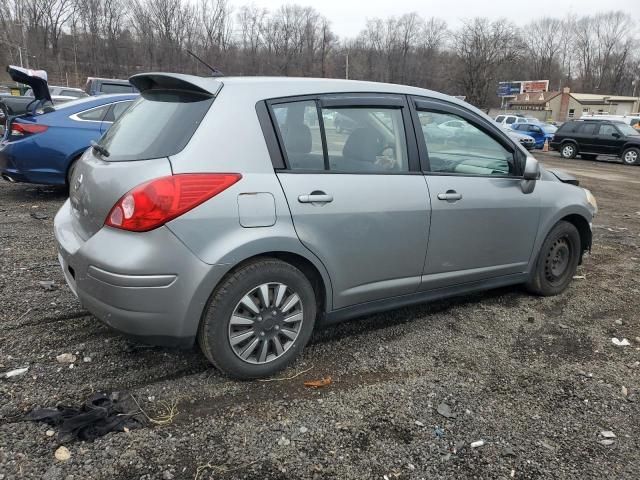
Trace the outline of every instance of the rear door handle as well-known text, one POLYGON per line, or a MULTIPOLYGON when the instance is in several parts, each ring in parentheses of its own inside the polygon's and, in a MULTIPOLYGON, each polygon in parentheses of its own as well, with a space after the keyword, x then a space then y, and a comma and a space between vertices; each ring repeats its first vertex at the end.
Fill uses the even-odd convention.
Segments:
POLYGON ((323 192, 315 192, 315 191, 310 194, 304 195, 300 195, 297 200, 301 203, 329 203, 333 201, 333 196, 326 194, 323 192))
POLYGON ((445 193, 440 193, 436 196, 439 200, 450 201, 454 201, 461 200, 463 195, 452 190, 449 190, 445 193))

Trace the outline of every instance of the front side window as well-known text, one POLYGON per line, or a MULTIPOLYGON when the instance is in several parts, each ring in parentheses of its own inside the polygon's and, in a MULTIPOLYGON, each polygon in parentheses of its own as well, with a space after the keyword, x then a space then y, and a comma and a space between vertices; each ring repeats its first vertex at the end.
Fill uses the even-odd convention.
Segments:
POLYGON ((618 133, 616 129, 613 125, 605 124, 604 125, 600 125, 600 127, 599 134, 603 136, 611 136, 615 133, 618 133))
POLYGON ((498 116, 495 120, 495 121, 500 123, 504 120, 504 116, 498 116))
POLYGON ((513 154, 486 133, 464 119, 453 114, 434 111, 419 111, 418 115, 424 136, 432 172, 474 175, 498 175, 502 176, 512 174, 512 166, 513 154), (462 123, 464 127, 453 130, 446 127, 448 123, 455 120, 462 123))
POLYGON ((506 122, 507 124, 511 124, 515 123, 516 119, 515 117, 507 117, 506 122))
POLYGON ((272 105, 272 118, 276 124, 289 169, 305 171, 320 171, 325 170, 343 173, 399 173, 409 171, 405 131, 401 109, 380 107, 335 107, 319 109, 315 100, 305 100, 272 105))

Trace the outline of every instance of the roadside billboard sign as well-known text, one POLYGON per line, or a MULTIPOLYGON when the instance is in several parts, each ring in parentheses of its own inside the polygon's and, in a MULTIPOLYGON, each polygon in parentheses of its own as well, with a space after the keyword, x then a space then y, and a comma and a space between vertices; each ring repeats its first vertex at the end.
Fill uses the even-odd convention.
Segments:
POLYGON ((535 81, 525 81, 521 83, 521 93, 531 93, 548 92, 549 80, 537 80, 535 81))
POLYGON ((523 93, 536 93, 548 91, 549 80, 535 80, 531 81, 504 81, 498 83, 498 88, 496 93, 498 97, 508 97, 517 95, 523 93))

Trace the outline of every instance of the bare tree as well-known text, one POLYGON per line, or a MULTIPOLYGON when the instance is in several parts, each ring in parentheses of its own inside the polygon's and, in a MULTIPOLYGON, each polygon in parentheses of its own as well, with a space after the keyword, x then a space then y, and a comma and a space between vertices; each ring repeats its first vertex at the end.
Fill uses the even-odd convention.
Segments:
POLYGON ((461 89, 467 97, 468 101, 481 107, 488 107, 497 83, 497 74, 500 68, 507 63, 515 61, 518 57, 520 41, 518 32, 514 25, 504 20, 499 20, 492 22, 485 18, 477 18, 467 22, 457 31, 453 33, 455 54, 459 62, 457 81, 461 89))

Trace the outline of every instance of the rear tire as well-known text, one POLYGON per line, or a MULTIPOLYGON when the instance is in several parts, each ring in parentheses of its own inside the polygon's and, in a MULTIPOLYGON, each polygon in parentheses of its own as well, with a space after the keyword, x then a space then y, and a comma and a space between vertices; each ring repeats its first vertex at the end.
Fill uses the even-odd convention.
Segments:
POLYGON ((198 342, 202 351, 212 364, 228 376, 240 379, 250 379, 270 376, 290 365, 308 342, 314 327, 316 316, 316 297, 311 283, 302 272, 290 264, 276 259, 265 258, 248 263, 224 278, 214 291, 204 313, 198 332, 198 342))
POLYGON ((623 163, 627 165, 640 165, 640 149, 633 147, 627 149, 623 152, 622 157, 623 163))
POLYGON ((550 231, 540 250, 530 279, 526 284, 526 288, 532 293, 543 296, 550 296, 562 293, 570 283, 576 271, 581 255, 581 241, 579 233, 574 225, 565 221, 560 221, 550 231))
POLYGON ((595 154, 580 154, 581 158, 585 160, 595 160, 597 159, 597 155, 595 154))
POLYGON ((569 159, 572 159, 576 157, 577 153, 577 149, 575 144, 571 143, 565 143, 561 145, 560 149, 560 153, 561 157, 569 159))

